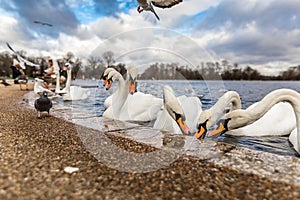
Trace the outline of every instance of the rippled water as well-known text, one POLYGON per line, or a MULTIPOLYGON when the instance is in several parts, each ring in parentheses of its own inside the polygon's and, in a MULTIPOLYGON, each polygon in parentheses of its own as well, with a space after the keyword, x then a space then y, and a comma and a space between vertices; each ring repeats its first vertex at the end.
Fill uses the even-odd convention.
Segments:
MULTIPOLYGON (((253 103, 262 99, 266 94, 275 89, 284 88, 288 88, 296 90, 300 93, 300 82, 294 81, 290 81, 286 82, 282 81, 206 81, 145 81, 139 80, 138 85, 138 90, 145 93, 149 93, 158 97, 162 98, 162 89, 164 85, 170 85, 178 96, 182 95, 193 96, 202 96, 201 101, 204 109, 211 107, 226 90, 235 90, 240 94, 242 101, 242 107, 246 108, 253 103)), ((270 152, 284 155, 297 156, 297 154, 292 147, 288 140, 288 137, 246 137, 222 136, 217 139, 224 142, 258 150, 270 152)), ((86 86, 92 92, 88 99, 81 101, 66 102, 60 101, 59 103, 76 108, 83 109, 95 116, 102 116, 104 109, 103 104, 106 98, 111 95, 115 86, 107 92, 102 86, 102 81, 75 80, 72 84, 86 86)))

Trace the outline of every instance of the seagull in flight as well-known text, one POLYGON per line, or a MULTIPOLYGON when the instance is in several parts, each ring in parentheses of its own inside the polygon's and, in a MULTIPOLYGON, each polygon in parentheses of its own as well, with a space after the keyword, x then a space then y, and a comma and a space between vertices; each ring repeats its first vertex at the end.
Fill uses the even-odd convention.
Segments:
POLYGON ((17 58, 20 63, 19 63, 22 68, 25 69, 25 67, 26 69, 25 64, 31 66, 32 66, 38 69, 40 68, 40 65, 36 64, 33 63, 27 60, 22 57, 21 56, 21 55, 12 48, 8 42, 6 42, 6 44, 10 50, 14 52, 17 56, 17 58))
POLYGON ((45 25, 51 27, 54 25, 44 22, 38 21, 33 21, 34 23, 39 24, 45 26, 45 25))
POLYGON ((140 13, 145 10, 147 11, 151 11, 155 15, 158 20, 160 20, 159 16, 156 13, 153 7, 153 6, 161 8, 169 8, 183 1, 181 0, 137 0, 137 1, 139 5, 137 8, 137 11, 140 13))

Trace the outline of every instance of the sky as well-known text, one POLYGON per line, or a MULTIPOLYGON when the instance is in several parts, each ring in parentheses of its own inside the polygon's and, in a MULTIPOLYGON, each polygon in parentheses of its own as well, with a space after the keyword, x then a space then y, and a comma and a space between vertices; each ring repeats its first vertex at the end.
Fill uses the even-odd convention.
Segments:
POLYGON ((239 66, 244 67, 248 65, 266 75, 275 75, 291 66, 296 66, 300 64, 300 0, 264 0, 186 0, 168 9, 154 8, 161 19, 157 21, 155 17, 149 10, 138 14, 136 0, 59 0, 0 0, 0 52, 9 51, 6 45, 7 41, 14 49, 25 51, 27 56, 48 56, 56 58, 62 57, 67 52, 72 52, 81 59, 86 59, 91 56, 101 56, 104 51, 113 51, 117 62, 121 62, 129 66, 145 67, 156 62, 162 62, 167 63, 174 62, 195 67, 202 62, 220 62, 225 59, 231 63, 239 63, 239 66), (52 24, 52 27, 34 23, 35 20, 52 24))

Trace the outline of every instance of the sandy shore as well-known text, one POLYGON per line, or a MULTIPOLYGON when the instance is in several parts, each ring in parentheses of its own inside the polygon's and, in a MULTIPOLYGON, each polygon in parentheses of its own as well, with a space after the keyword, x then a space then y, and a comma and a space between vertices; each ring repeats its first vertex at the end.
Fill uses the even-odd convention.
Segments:
MULTIPOLYGON (((79 137, 75 125, 59 118, 52 117, 40 119, 36 119, 36 111, 24 108, 20 103, 23 95, 28 91, 20 91, 18 85, 6 87, 0 85, 0 128, 0 199, 300 199, 300 186, 289 184, 284 182, 272 181, 266 178, 253 174, 240 172, 229 168, 217 166, 212 163, 196 160, 187 156, 182 156, 166 168, 146 173, 128 173, 115 170, 101 163, 88 152, 79 137), (64 168, 69 166, 80 168, 77 172, 70 174, 65 172, 64 168)), ((99 131, 99 134, 105 134, 117 145, 127 151, 138 152, 144 152, 155 151, 153 147, 143 145, 128 139, 121 138, 99 131)))

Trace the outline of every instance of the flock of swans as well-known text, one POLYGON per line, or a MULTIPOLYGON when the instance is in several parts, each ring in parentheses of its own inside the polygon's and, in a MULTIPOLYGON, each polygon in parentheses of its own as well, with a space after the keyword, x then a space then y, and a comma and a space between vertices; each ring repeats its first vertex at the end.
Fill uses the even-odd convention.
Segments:
POLYGON ((88 98, 90 94, 90 92, 87 88, 83 88, 79 86, 71 86, 71 81, 72 77, 71 72, 72 74, 72 66, 70 63, 66 63, 65 66, 65 70, 67 70, 67 78, 65 86, 65 88, 61 89, 60 86, 60 75, 59 68, 58 64, 56 60, 53 60, 54 64, 54 71, 56 79, 56 84, 55 91, 53 92, 45 87, 44 82, 44 80, 37 78, 35 78, 34 91, 36 94, 42 93, 45 91, 53 95, 49 97, 52 98, 56 98, 60 97, 65 101, 83 100, 88 98))
POLYGON ((104 117, 126 121, 141 121, 143 122, 155 120, 153 128, 177 134, 193 134, 196 138, 201 139, 208 137, 217 137, 223 134, 242 136, 278 136, 289 135, 289 140, 292 144, 295 150, 300 154, 300 119, 300 94, 294 90, 288 89, 281 89, 275 90, 266 95, 262 100, 252 105, 246 109, 241 109, 241 100, 239 94, 234 91, 228 91, 210 108, 206 110, 202 110, 202 104, 198 97, 176 96, 171 87, 166 85, 163 89, 163 98, 157 98, 150 94, 146 94, 141 92, 136 92, 137 72, 135 68, 131 67, 128 71, 126 79, 117 71, 112 68, 107 68, 102 76, 104 80, 103 85, 108 90, 115 80, 118 84, 113 94, 106 99, 104 105, 106 109, 102 116, 104 117), (209 131, 211 127, 216 124, 216 127, 211 131, 209 131), (229 106, 229 112, 225 112, 229 106))

